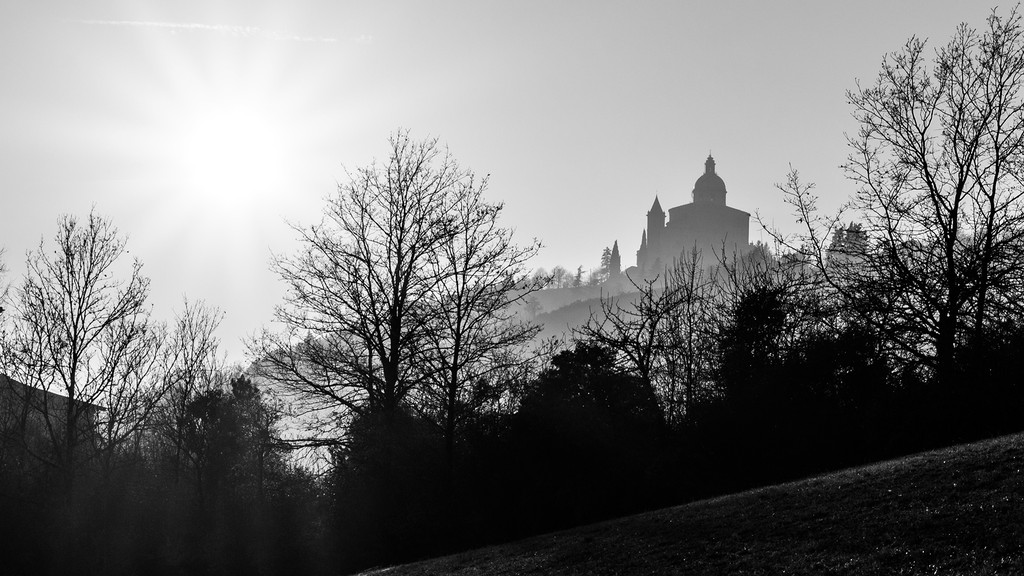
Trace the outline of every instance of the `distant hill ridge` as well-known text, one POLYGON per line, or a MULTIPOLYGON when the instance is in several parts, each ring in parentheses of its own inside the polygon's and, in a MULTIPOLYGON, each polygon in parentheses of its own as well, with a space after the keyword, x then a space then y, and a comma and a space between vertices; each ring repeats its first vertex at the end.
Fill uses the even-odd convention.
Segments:
POLYGON ((592 312, 600 311, 600 299, 614 296, 623 300, 623 304, 636 293, 636 288, 624 274, 595 286, 585 286, 540 290, 529 295, 528 302, 522 309, 523 318, 542 325, 541 337, 568 336, 573 328, 583 325, 589 318, 592 312))
POLYGON ((1024 433, 922 453, 787 483, 701 501, 418 563, 364 572, 391 576, 555 574, 696 574, 1024 574, 1024 433))

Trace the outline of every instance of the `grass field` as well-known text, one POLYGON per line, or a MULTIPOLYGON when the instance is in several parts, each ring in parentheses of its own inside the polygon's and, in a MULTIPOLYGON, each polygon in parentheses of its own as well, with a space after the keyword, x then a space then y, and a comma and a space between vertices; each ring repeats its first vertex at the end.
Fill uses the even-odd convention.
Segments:
POLYGON ((1024 574, 1024 433, 920 454, 807 479, 683 505, 427 561, 365 572, 390 576, 455 575, 538 575, 783 574, 1024 574))

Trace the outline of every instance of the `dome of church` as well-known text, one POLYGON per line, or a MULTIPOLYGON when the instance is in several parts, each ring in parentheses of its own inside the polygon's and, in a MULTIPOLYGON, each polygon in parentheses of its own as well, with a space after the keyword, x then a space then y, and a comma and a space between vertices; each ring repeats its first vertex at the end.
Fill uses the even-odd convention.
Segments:
POLYGON ((725 204, 726 188, 725 184, 721 177, 715 173, 715 160, 709 155, 705 163, 705 172, 695 183, 693 191, 693 202, 711 202, 725 204))

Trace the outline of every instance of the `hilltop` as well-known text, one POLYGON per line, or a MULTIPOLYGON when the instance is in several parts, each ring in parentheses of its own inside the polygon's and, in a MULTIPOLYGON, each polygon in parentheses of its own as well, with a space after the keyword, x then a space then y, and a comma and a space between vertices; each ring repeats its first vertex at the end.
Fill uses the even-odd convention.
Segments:
POLYGON ((978 574, 1024 574, 1024 434, 1017 434, 848 469, 802 480, 696 502, 422 562, 365 572, 390 576, 565 574, 978 574))

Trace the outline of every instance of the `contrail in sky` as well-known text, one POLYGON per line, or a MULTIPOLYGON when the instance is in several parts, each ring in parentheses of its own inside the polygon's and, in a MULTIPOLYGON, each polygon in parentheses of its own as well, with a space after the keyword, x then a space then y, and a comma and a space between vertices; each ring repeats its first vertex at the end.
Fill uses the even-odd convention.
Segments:
POLYGON ((293 35, 264 29, 259 27, 230 25, 217 25, 194 23, 180 23, 149 21, 106 20, 78 20, 79 23, 90 25, 124 27, 147 28, 166 30, 173 32, 182 31, 190 31, 213 32, 236 37, 247 37, 304 42, 329 43, 337 43, 337 38, 303 36, 293 35))

